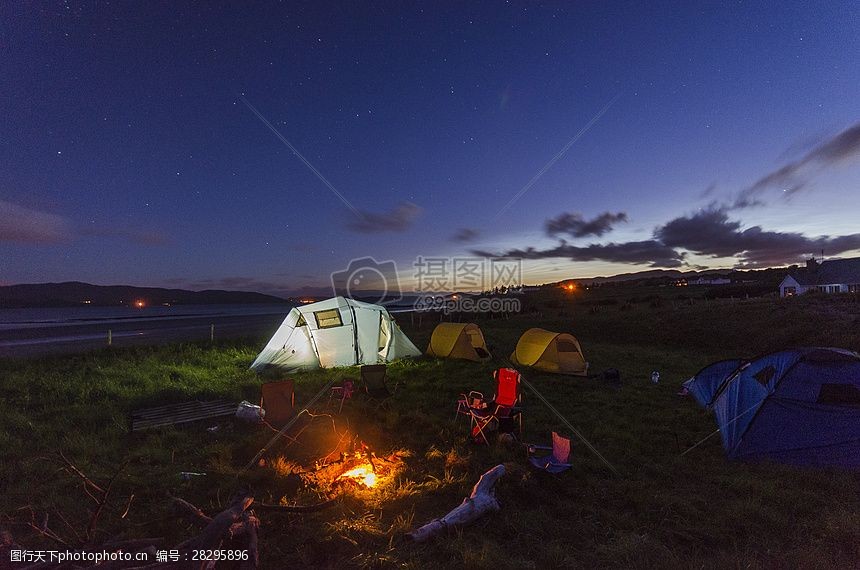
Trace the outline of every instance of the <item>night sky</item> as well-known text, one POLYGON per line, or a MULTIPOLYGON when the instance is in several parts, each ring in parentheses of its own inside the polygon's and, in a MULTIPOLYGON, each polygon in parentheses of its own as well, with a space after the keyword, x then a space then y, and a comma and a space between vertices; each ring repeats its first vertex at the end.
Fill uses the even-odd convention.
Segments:
POLYGON ((395 261, 407 289, 417 256, 507 255, 524 258, 527 284, 658 268, 758 267, 797 262, 810 254, 849 257, 860 252, 860 4, 854 2, 639 6, 625 3, 330 3, 317 2, 211 7, 173 3, 6 3, 0 13, 0 284, 77 280, 101 284, 243 289, 285 294, 328 286, 329 276, 360 256, 395 261))

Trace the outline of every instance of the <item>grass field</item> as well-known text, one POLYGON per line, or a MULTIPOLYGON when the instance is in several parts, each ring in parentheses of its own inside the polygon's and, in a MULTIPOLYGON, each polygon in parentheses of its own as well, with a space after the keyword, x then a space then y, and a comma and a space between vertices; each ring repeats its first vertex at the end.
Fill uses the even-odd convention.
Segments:
MULTIPOLYGON (((691 400, 675 396, 679 383, 714 359, 755 354, 790 346, 821 345, 860 349, 860 304, 854 299, 652 300, 599 304, 593 298, 560 297, 544 300, 523 316, 479 322, 495 354, 507 357, 521 332, 534 325, 577 335, 594 372, 613 367, 622 371, 624 386, 619 391, 591 380, 525 372, 527 377, 596 446, 621 474, 615 477, 579 443, 574 443, 573 469, 556 477, 527 469, 523 448, 500 445, 485 448, 468 442, 466 423, 452 421, 456 396, 469 388, 491 392, 491 373, 502 361, 485 364, 427 359, 393 363, 389 376, 401 384, 388 410, 380 411, 361 399, 350 402, 336 419, 338 430, 348 429, 382 455, 397 451, 405 455, 402 472, 370 490, 354 492, 332 509, 302 516, 273 512, 261 513, 260 546, 263 568, 422 567, 514 568, 631 567, 643 568, 738 567, 856 567, 860 562, 860 474, 726 462, 717 436, 682 458, 681 452, 715 430, 715 422, 691 400), (481 473, 500 462, 509 469, 496 488, 503 510, 421 546, 404 539, 405 530, 448 512, 466 496, 481 473), (661 371, 661 384, 649 383, 651 370, 661 371)), ((82 491, 80 481, 61 468, 60 450, 93 479, 105 482, 122 462, 128 463, 114 484, 114 497, 98 524, 103 537, 165 536, 170 545, 190 536, 195 529, 171 511, 168 494, 182 497, 210 512, 217 512, 237 488, 249 486, 260 501, 308 500, 309 490, 297 493, 289 469, 328 454, 339 440, 327 418, 316 419, 297 445, 276 444, 265 466, 239 472, 273 432, 227 420, 128 435, 127 414, 135 408, 205 397, 258 400, 260 379, 247 369, 265 338, 230 343, 176 345, 100 352, 78 356, 0 362, 0 451, 0 527, 8 527, 25 546, 53 546, 16 523, 28 518, 26 507, 50 515, 50 528, 71 543, 89 519, 92 502, 82 491), (181 482, 179 471, 204 472, 208 475, 181 482), (132 492, 135 496, 125 518, 120 517, 132 492), (216 422, 222 427, 214 434, 205 430, 216 422)), ((559 421, 526 392, 525 440, 546 443, 552 430, 565 431, 559 421)), ((295 374, 299 402, 307 400, 333 377, 356 376, 356 368, 295 374)), ((401 323, 419 347, 426 346, 433 323, 415 329, 401 323)))

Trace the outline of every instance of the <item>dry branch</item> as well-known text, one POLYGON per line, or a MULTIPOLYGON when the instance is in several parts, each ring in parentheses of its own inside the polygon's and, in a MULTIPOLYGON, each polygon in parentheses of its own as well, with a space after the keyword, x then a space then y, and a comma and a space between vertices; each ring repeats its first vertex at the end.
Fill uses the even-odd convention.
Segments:
POLYGON ((243 513, 250 507, 254 500, 250 495, 244 494, 234 500, 228 508, 217 515, 211 520, 199 535, 188 540, 180 544, 177 548, 181 550, 192 550, 215 549, 228 532, 232 524, 241 518, 243 513))
POLYGON ((108 500, 115 481, 126 465, 124 462, 114 474, 109 481, 97 503, 97 506, 92 516, 86 532, 87 540, 92 540, 95 529, 102 511, 107 503, 108 500))
POLYGON ((245 532, 247 549, 249 555, 247 559, 242 561, 240 565, 240 569, 255 569, 259 566, 258 539, 257 530, 259 526, 259 521, 253 513, 246 511, 242 515, 245 532))
POLYGON ((494 495, 493 488, 496 482, 505 472, 505 466, 500 464, 483 474, 474 487, 470 496, 457 507, 440 519, 436 519, 407 534, 409 538, 417 542, 425 542, 446 528, 453 526, 463 526, 469 524, 489 512, 500 510, 500 505, 494 495))
POLYGON ((185 513, 191 516, 195 522, 200 522, 208 525, 212 520, 212 518, 208 516, 200 509, 191 503, 180 498, 171 496, 173 504, 185 513))
POLYGON ((95 483, 81 471, 60 451, 59 454, 61 458, 66 465, 67 469, 80 478, 81 478, 85 485, 91 487, 98 492, 104 495, 105 491, 100 486, 95 483))

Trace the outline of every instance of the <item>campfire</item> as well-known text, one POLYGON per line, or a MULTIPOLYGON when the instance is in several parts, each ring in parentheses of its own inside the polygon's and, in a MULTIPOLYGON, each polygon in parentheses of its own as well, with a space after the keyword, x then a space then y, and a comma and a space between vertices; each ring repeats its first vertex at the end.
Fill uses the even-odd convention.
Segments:
POLYGON ((373 487, 377 482, 377 476, 372 465, 368 464, 359 466, 349 470, 340 475, 337 480, 341 480, 348 479, 365 486, 369 488, 373 487))
POLYGON ((302 501, 303 496, 313 501, 318 496, 333 497, 342 494, 354 494, 377 493, 388 485, 404 468, 403 457, 409 454, 403 450, 386 455, 377 455, 365 444, 359 440, 351 443, 333 459, 324 458, 313 461, 311 465, 282 460, 276 461, 273 466, 283 476, 294 478, 295 483, 292 491, 287 490, 285 497, 287 501, 302 501))
POLYGON ((387 458, 378 457, 366 447, 362 445, 362 449, 353 453, 342 454, 341 459, 332 465, 334 478, 332 486, 351 485, 359 488, 370 489, 376 486, 382 478, 391 475, 400 463, 400 459, 394 454, 387 458))

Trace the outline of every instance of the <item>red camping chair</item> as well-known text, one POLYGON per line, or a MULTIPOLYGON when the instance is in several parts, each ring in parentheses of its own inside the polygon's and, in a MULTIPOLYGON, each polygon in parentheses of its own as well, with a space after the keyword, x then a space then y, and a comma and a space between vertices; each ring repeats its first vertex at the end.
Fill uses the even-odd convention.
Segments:
POLYGON ((478 407, 470 406, 468 410, 471 417, 471 436, 478 443, 489 443, 486 432, 495 429, 510 433, 516 425, 520 437, 522 433, 522 419, 520 383, 521 376, 517 371, 511 368, 501 368, 494 372, 494 376, 497 382, 496 393, 492 400, 478 407))

